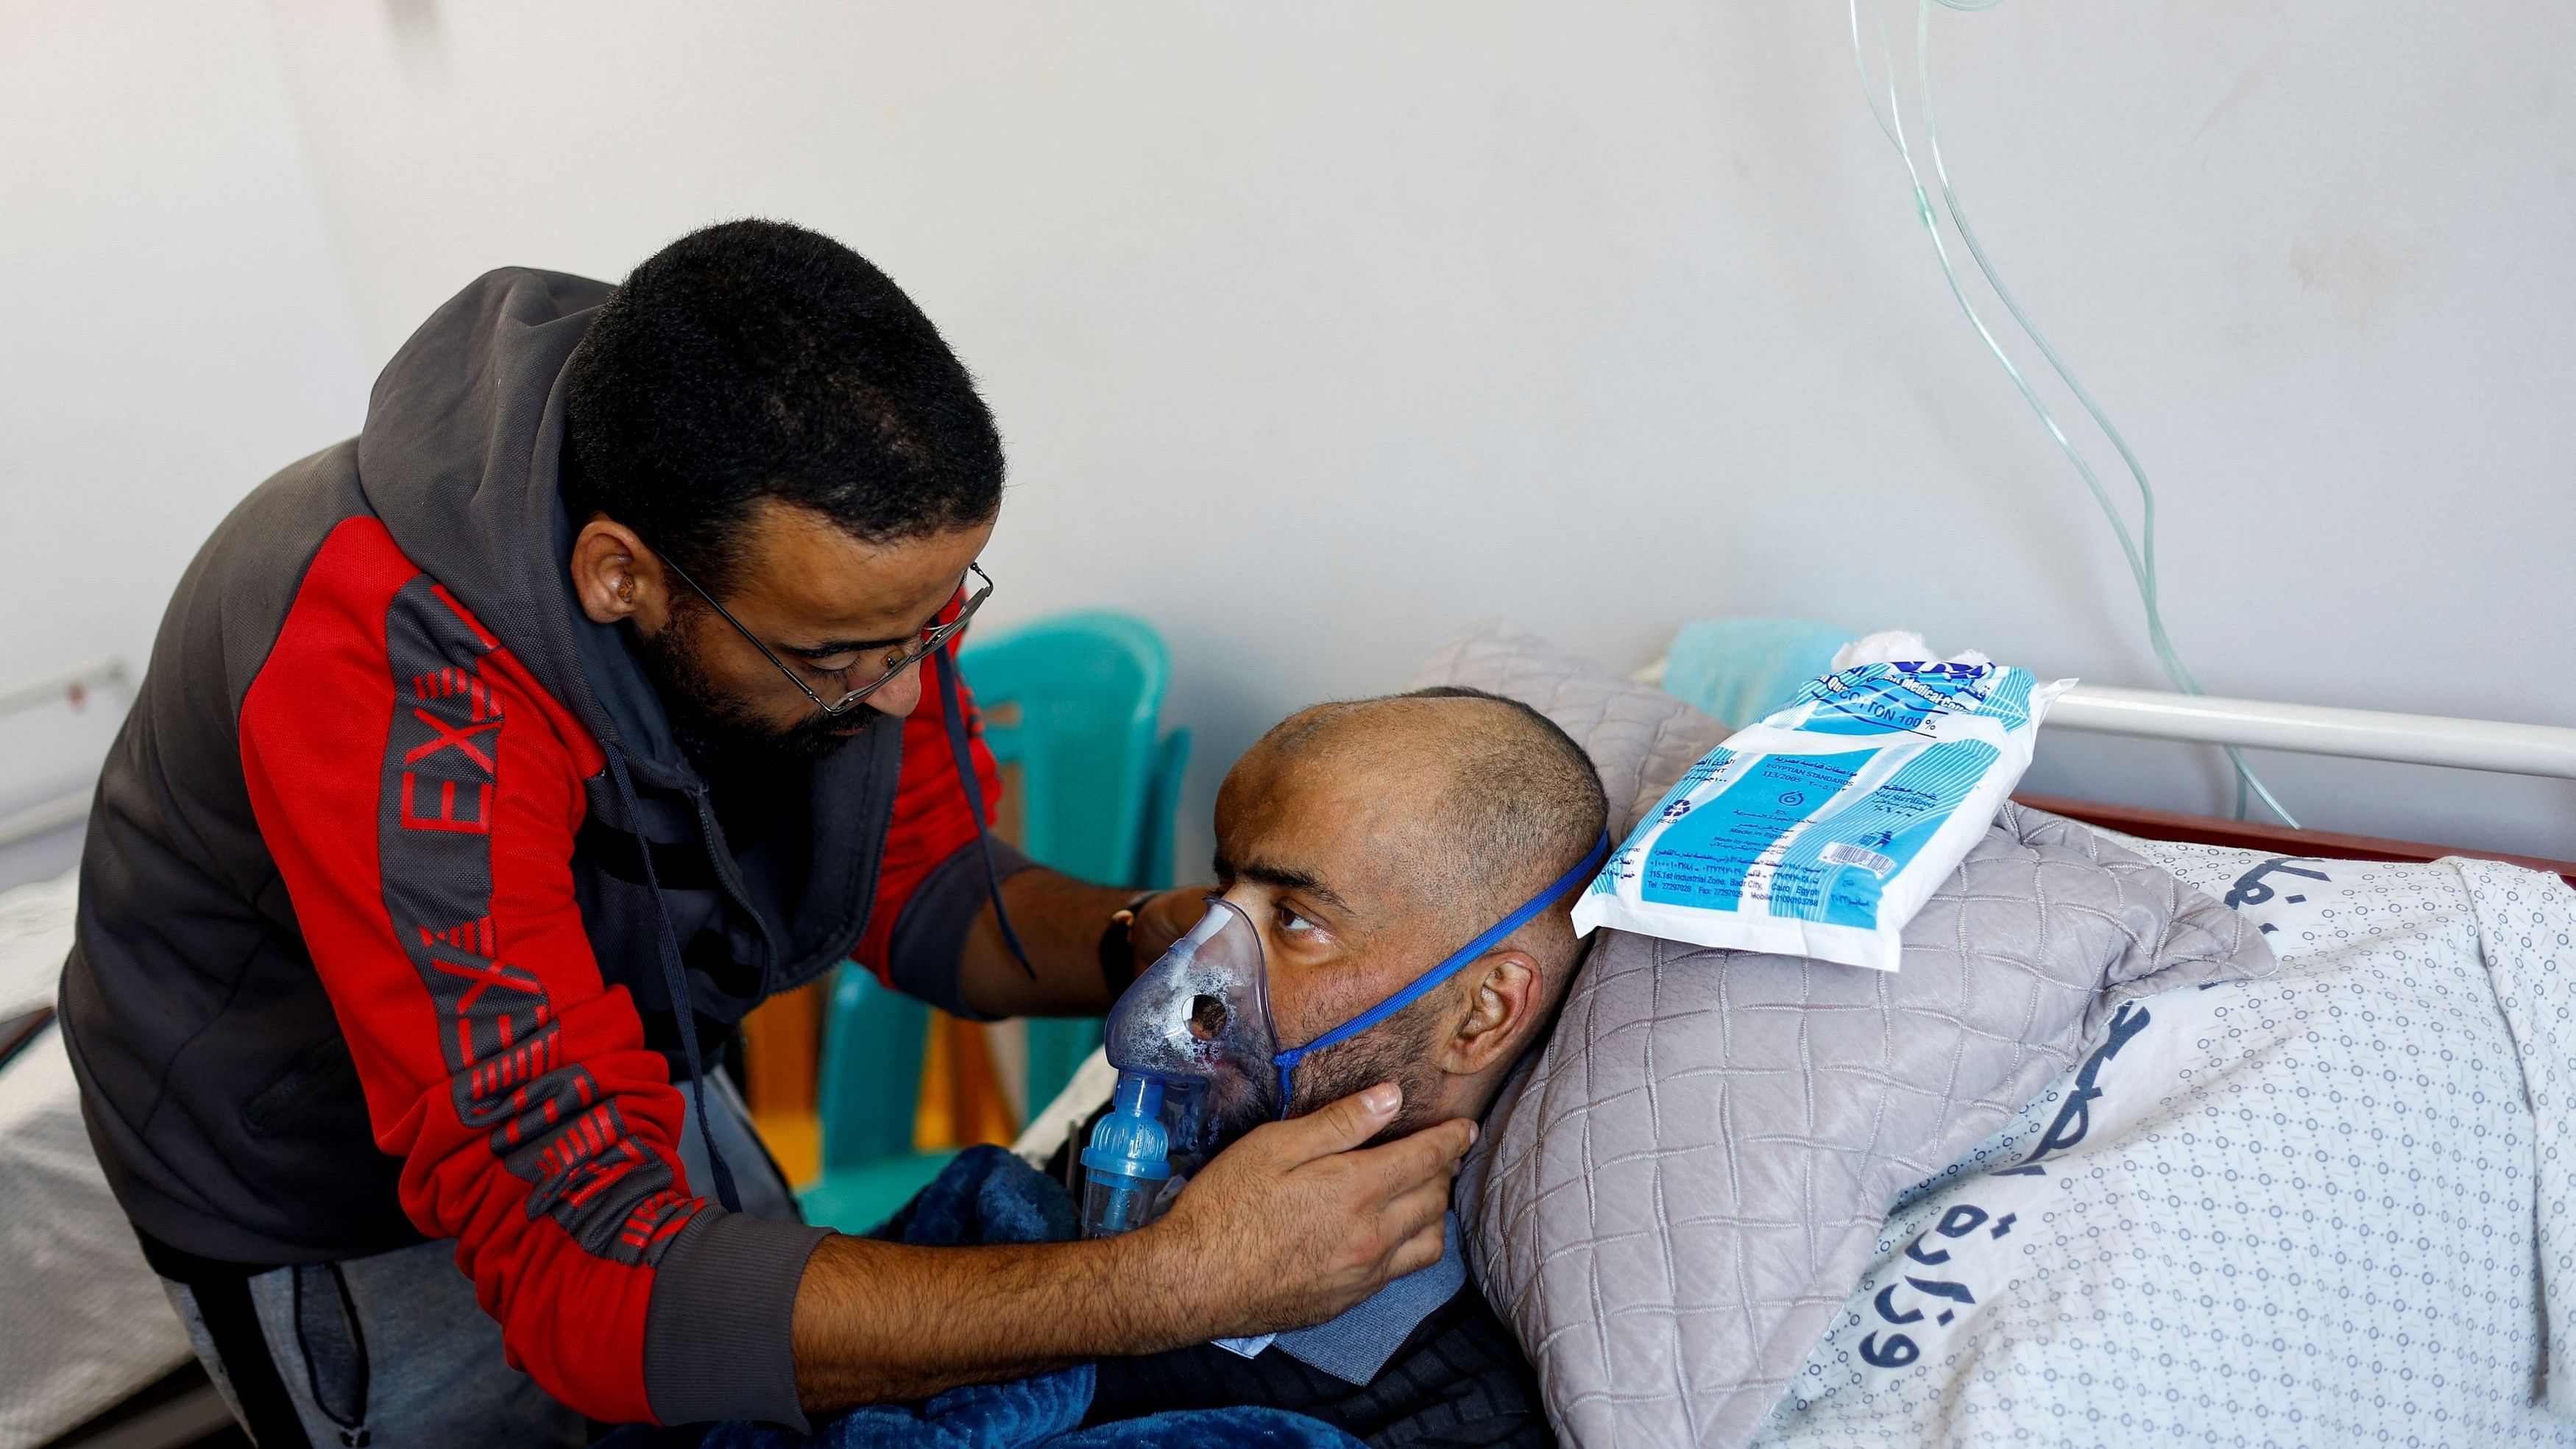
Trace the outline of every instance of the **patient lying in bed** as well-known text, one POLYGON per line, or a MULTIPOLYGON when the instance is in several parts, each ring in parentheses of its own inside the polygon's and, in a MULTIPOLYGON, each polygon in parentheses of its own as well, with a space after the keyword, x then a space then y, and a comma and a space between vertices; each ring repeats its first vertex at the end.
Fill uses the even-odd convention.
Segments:
MULTIPOLYGON (((1273 1020, 1282 1047, 1310 1041, 1391 996, 1581 863, 1603 832, 1607 805, 1589 757, 1551 721, 1521 704, 1468 690, 1436 691, 1310 708, 1275 727, 1227 775, 1216 810, 1218 884, 1261 930, 1273 1020)), ((1259 1341, 1222 1343, 1137 1359, 1102 1361, 1088 1424, 1179 1408, 1262 1405, 1310 1413, 1377 1445, 1551 1443, 1523 1353, 1465 1273, 1454 1218, 1444 1259, 1329 1323, 1259 1341)), ((1571 890, 1446 982, 1377 1025, 1298 1064, 1290 1112, 1303 1113, 1382 1080, 1398 1081, 1406 1097, 1392 1136, 1447 1117, 1480 1117, 1520 1056, 1539 1043, 1583 955, 1568 919, 1571 890)))

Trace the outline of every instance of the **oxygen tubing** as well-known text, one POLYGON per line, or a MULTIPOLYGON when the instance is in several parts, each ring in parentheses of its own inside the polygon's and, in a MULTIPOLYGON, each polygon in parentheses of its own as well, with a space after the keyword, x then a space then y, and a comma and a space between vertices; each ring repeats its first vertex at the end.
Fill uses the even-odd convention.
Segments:
MULTIPOLYGON (((2135 537, 2099 478, 1970 301, 1942 234, 1933 204, 1904 133, 1895 80, 1895 63, 1879 0, 1869 0, 1887 74, 1887 108, 1882 112, 1869 74, 1860 28, 1860 0, 1849 0, 1853 55, 1864 99, 1883 134, 1897 150, 1907 170, 1918 217, 1927 231, 1950 291, 1979 336, 2086 485, 2119 544, 2142 603, 2151 648, 2176 689, 2192 696, 2205 693, 2171 642, 2160 608, 2155 541, 2156 497, 2143 466, 2114 424, 2017 302, 1975 236, 1947 170, 1937 134, 1929 53, 1929 27, 1933 4, 1968 13, 1993 8, 2002 0, 1918 0, 1917 73, 1925 136, 1942 205, 1983 277, 2016 323, 2114 447, 2134 481, 2140 497, 2139 527, 2135 537)), ((2248 766, 2236 746, 2222 746, 2237 776, 2236 817, 2246 817, 2248 789, 2285 823, 2295 828, 2298 823, 2248 766)))

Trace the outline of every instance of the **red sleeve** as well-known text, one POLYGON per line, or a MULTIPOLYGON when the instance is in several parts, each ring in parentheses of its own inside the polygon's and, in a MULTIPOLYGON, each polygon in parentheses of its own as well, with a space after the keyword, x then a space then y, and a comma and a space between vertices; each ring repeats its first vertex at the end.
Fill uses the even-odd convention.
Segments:
MULTIPOLYGON (((901 769, 891 823, 882 856, 875 899, 864 934, 853 956, 888 984, 893 933, 907 903, 935 869, 978 838, 975 823, 948 741, 935 681, 925 669, 921 701, 903 722, 901 769)), ((983 721, 960 674, 960 707, 969 732, 969 752, 981 788, 989 826, 1000 799, 1001 778, 998 767, 983 737, 983 721)))
POLYGON ((603 765, 596 743, 463 608, 405 559, 376 519, 343 522, 320 550, 241 712, 241 753, 252 804, 357 1067, 377 1144, 404 1160, 398 1187, 405 1212, 426 1235, 453 1238, 483 1307, 502 1324, 509 1360, 563 1402, 598 1420, 635 1423, 652 1417, 643 1374, 646 1315, 662 1253, 707 1206, 687 1193, 675 1150, 683 1109, 623 987, 604 987, 575 899, 570 858, 584 808, 582 780, 603 765))

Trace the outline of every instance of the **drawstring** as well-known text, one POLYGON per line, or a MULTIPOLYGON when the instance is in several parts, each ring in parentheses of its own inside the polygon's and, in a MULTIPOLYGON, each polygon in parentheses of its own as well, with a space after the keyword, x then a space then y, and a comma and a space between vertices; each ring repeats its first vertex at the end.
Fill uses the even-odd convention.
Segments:
POLYGON ((1031 980, 1037 974, 1010 921, 1002 902, 981 784, 973 764, 956 681, 954 643, 932 652, 926 662, 937 677, 947 741, 973 817, 990 895, 1002 936, 1011 952, 1031 980))
POLYGON ((693 1000, 652 857, 652 841, 646 833, 637 796, 629 776, 621 746, 607 741, 604 752, 637 839, 647 885, 653 896, 664 977, 696 1101, 699 1134, 714 1176, 718 1199, 727 1211, 742 1211, 731 1171, 712 1136, 704 1083, 704 1068, 697 1039, 693 1000))

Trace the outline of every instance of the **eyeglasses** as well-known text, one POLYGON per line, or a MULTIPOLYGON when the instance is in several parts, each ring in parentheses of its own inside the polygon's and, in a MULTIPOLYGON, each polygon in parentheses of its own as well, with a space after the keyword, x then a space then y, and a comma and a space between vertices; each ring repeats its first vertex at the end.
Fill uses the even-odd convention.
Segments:
POLYGON ((695 582, 666 556, 661 557, 662 564, 749 642, 818 707, 826 718, 838 719, 859 706, 879 690, 960 633, 993 590, 993 582, 977 563, 969 563, 967 573, 982 583, 966 600, 954 619, 925 630, 916 644, 886 664, 878 678, 828 703, 767 644, 735 618, 714 596, 695 582))

